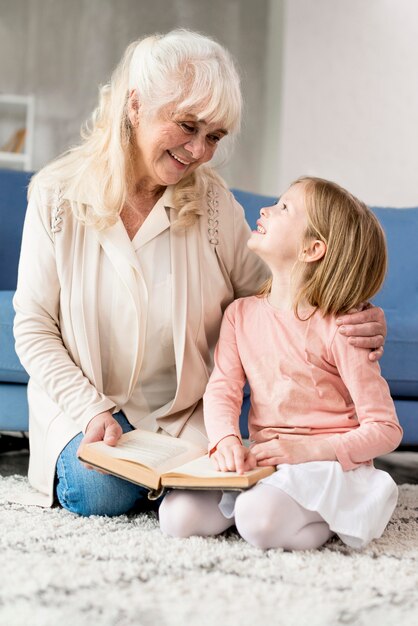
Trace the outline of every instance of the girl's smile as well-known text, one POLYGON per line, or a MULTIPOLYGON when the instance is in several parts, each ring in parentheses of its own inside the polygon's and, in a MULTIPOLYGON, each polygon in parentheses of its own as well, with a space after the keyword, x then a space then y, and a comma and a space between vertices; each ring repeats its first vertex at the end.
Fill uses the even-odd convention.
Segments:
POLYGON ((303 244, 308 223, 305 205, 305 189, 303 184, 296 184, 291 187, 282 195, 277 204, 260 209, 260 217, 256 223, 257 229, 252 231, 251 237, 248 242, 248 246, 266 262, 270 269, 274 270, 279 267, 282 269, 288 265, 292 267, 297 260, 303 244))
POLYGON ((260 220, 257 220, 256 225, 257 223, 257 227, 256 232, 261 234, 265 234, 266 233, 266 229, 264 227, 261 223, 260 220))

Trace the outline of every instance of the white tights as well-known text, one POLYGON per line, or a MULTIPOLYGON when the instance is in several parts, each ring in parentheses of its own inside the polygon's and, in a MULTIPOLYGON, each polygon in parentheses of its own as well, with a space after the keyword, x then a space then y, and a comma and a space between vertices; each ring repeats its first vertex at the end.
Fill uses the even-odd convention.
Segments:
POLYGON ((318 513, 305 509, 283 491, 273 486, 260 483, 251 489, 238 495, 235 505, 235 518, 229 519, 222 514, 218 505, 222 496, 221 491, 172 491, 164 498, 159 511, 161 529, 163 533, 175 537, 204 536, 217 535, 235 524, 240 535, 250 544, 261 549, 280 548, 291 550, 315 549, 324 544, 333 534, 328 525, 318 513))

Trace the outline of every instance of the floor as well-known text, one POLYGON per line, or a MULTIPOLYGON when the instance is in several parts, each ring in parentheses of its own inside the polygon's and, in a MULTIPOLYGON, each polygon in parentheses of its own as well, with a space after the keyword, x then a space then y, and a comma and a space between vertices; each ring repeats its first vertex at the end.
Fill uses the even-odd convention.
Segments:
MULTIPOLYGON (((418 447, 414 447, 409 449, 402 449, 379 458, 375 460, 375 466, 380 469, 386 470, 393 478, 397 484, 418 484, 418 447)), ((0 433, 0 476, 7 476, 15 474, 22 475, 26 475, 27 471, 29 458, 28 443, 27 439, 19 435, 10 435, 0 433)))

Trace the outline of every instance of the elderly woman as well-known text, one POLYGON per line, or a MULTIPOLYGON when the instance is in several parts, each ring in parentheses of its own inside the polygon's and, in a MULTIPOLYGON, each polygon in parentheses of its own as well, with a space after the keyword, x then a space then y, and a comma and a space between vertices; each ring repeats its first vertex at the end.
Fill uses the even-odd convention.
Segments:
MULTIPOLYGON (((40 493, 35 502, 50 506, 56 497, 61 505, 74 513, 116 515, 145 504, 143 488, 84 466, 76 457, 80 443, 102 440, 114 446, 122 433, 138 427, 206 445, 201 400, 213 364, 212 357, 224 308, 235 298, 253 293, 266 275, 266 269, 246 245, 250 232, 242 210, 217 174, 204 165, 212 159, 220 141, 239 130, 242 99, 237 72, 227 50, 205 36, 178 29, 165 35, 153 35, 130 45, 111 79, 101 90, 99 103, 81 143, 38 173, 31 183, 15 300, 15 332, 17 353, 30 376, 28 395, 30 414, 30 483, 40 493)), ((359 325, 353 334, 373 336, 373 348, 383 342, 384 320, 381 311, 374 309, 355 314, 351 322, 359 325)))

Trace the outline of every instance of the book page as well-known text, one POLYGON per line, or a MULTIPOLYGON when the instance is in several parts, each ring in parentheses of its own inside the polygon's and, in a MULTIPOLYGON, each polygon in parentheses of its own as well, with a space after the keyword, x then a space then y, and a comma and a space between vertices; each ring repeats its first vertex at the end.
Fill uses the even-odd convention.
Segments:
POLYGON ((92 444, 88 444, 104 454, 113 458, 129 460, 139 464, 162 472, 203 454, 206 451, 186 441, 165 435, 138 429, 122 435, 116 446, 109 446, 102 441, 92 444))
MULTIPOLYGON (((220 479, 221 478, 229 478, 240 477, 244 475, 234 472, 222 472, 215 469, 208 455, 205 455, 190 461, 180 466, 175 467, 171 472, 167 472, 167 476, 171 475, 175 475, 199 477, 220 479)), ((244 473, 249 477, 253 474, 259 473, 261 468, 259 467, 244 473)))

